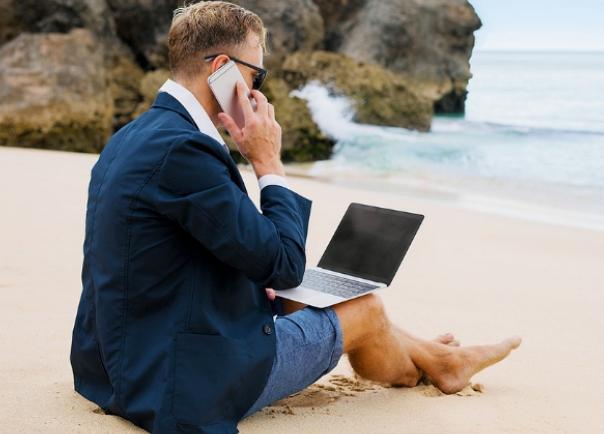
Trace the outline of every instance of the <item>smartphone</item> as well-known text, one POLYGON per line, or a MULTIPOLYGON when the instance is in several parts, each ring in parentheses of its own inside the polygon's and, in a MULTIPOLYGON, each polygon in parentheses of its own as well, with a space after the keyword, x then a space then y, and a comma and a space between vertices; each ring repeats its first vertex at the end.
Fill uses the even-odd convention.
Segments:
MULTIPOLYGON (((210 88, 223 111, 231 116, 239 127, 243 128, 245 124, 243 112, 237 96, 236 84, 237 80, 243 82, 249 99, 250 94, 249 90, 241 73, 235 62, 230 60, 208 77, 208 83, 210 88)), ((250 99, 252 107, 255 111, 255 99, 250 99)))

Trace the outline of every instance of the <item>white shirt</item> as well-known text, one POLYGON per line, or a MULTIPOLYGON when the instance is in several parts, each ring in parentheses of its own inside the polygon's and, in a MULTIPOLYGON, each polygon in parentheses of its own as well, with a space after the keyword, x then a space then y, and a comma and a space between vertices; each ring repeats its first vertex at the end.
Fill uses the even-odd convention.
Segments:
MULTIPOLYGON (((196 98, 187 88, 169 78, 158 91, 161 92, 166 92, 176 99, 179 103, 183 105, 195 123, 199 131, 211 137, 223 145, 225 152, 229 153, 228 147, 203 107, 196 98)), ((289 188, 285 177, 275 174, 267 174, 260 177, 258 181, 260 189, 270 185, 279 185, 286 188, 289 188)))

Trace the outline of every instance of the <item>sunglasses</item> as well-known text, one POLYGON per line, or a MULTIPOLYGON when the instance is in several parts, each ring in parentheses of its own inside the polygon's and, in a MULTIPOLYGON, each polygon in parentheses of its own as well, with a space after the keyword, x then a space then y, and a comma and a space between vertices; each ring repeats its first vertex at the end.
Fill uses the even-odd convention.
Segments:
MULTIPOLYGON (((233 57, 227 55, 230 59, 230 60, 248 67, 256 71, 257 72, 253 80, 252 89, 259 90, 262 86, 266 78, 268 71, 265 69, 233 57)), ((219 53, 217 54, 209 55, 204 57, 205 61, 211 60, 223 53, 219 53)))

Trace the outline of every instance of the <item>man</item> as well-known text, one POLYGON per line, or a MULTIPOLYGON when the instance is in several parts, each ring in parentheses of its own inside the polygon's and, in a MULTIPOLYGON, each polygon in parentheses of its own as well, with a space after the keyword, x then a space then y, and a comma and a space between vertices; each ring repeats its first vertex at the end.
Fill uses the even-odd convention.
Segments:
POLYGON ((347 353, 353 369, 364 378, 400 386, 415 386, 423 374, 445 393, 453 393, 464 387, 474 373, 506 357, 521 341, 515 337, 492 346, 456 347, 450 334, 429 342, 412 336, 390 323, 378 296, 372 294, 322 309, 284 301, 277 307, 273 290, 299 286, 305 270, 305 244, 312 201, 289 189, 280 159, 281 131, 273 107, 257 89, 250 92, 257 105, 255 111, 240 84, 236 90, 246 119, 242 130, 220 109, 207 84, 207 77, 231 59, 235 60, 249 88, 260 87, 266 32, 258 15, 227 2, 204 2, 177 9, 169 34, 169 50, 172 78, 163 85, 151 109, 116 133, 105 147, 90 175, 82 275, 83 289, 73 332, 71 359, 76 390, 111 414, 121 415, 147 430, 159 433, 236 433, 239 420, 276 400, 302 389, 333 369, 343 353, 347 353), (215 126, 223 125, 253 168, 260 185, 261 214, 249 198, 238 170, 215 126), (273 308, 284 315, 273 317, 273 308))

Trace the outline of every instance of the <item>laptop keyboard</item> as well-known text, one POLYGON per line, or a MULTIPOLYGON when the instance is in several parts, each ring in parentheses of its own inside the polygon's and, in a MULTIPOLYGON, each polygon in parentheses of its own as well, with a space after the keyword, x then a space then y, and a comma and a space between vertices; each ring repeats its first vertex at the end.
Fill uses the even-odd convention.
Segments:
POLYGON ((353 297, 379 287, 378 285, 358 281, 308 268, 305 272, 301 286, 304 286, 316 290, 337 296, 347 298, 353 297))

